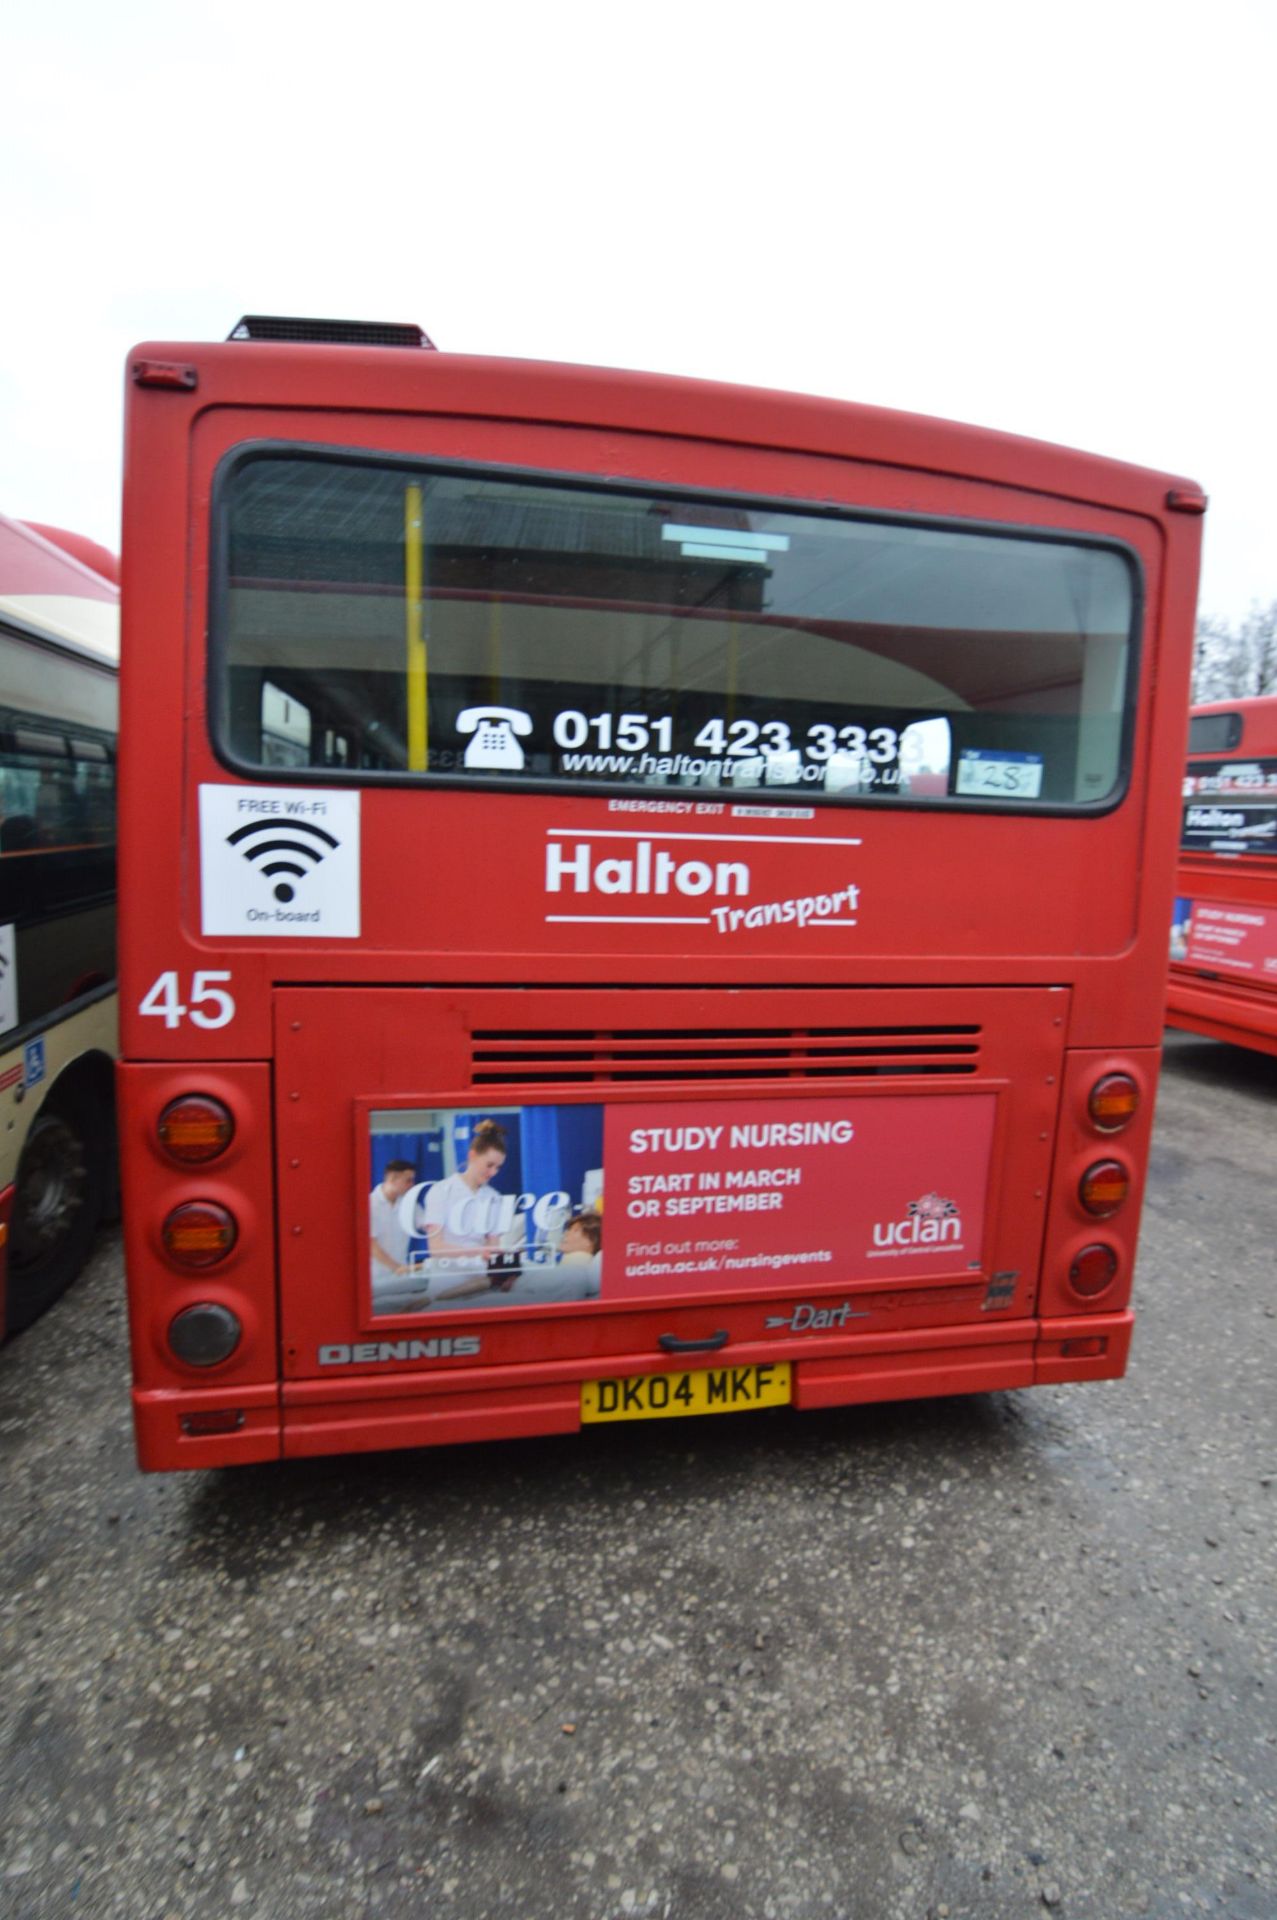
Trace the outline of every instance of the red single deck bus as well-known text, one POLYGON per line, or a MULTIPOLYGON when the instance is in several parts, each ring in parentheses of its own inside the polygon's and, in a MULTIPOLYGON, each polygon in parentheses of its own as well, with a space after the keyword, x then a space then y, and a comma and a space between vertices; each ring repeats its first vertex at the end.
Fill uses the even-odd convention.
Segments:
POLYGON ((586 1423, 783 1404, 804 1408, 1119 1376, 1128 1359, 1131 1281, 1157 1067, 1202 497, 1188 482, 1002 435, 845 404, 613 371, 457 357, 375 334, 247 321, 225 345, 144 345, 130 359, 124 546, 122 1131, 137 1433, 144 1467, 170 1468, 574 1430, 586 1423))
POLYGON ((1202 705, 1191 713, 1177 895, 1172 923, 1167 1022, 1172 1026, 1277 1055, 1277 695, 1202 705))

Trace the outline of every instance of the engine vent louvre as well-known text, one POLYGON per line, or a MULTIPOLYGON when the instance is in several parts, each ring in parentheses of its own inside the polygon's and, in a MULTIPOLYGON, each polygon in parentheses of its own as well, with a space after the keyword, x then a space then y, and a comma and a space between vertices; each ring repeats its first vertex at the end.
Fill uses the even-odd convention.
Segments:
POLYGON ((477 1030, 472 1033, 471 1074, 472 1084, 623 1085, 645 1082, 685 1083, 737 1079, 771 1079, 804 1082, 833 1077, 969 1076, 980 1072, 980 1029, 979 1025, 828 1028, 541 1030, 477 1030))

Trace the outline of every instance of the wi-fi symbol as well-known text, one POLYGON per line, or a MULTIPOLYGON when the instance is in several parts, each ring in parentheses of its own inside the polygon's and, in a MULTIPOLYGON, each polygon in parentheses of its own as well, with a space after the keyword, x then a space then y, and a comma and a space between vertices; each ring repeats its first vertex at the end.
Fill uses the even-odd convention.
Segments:
POLYGON ((286 903, 294 899, 295 887, 285 875, 299 881, 324 858, 327 850, 338 848, 339 842, 332 834, 307 822, 289 820, 252 823, 238 828, 226 837, 228 844, 236 847, 262 874, 276 881, 273 890, 277 902, 286 903))

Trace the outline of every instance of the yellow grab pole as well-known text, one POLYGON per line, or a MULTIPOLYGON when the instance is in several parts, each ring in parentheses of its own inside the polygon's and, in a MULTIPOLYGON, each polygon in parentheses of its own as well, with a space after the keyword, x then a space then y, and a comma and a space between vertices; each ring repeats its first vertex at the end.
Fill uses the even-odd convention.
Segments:
POLYGON ((428 682, 427 651, 423 628, 423 489, 418 483, 406 486, 404 509, 407 720, 407 765, 409 770, 425 771, 428 764, 428 682))

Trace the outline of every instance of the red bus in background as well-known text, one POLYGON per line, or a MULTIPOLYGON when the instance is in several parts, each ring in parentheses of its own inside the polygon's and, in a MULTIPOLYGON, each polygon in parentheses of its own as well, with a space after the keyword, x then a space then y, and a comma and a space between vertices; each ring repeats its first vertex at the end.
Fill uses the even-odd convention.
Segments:
POLYGON ((21 1332, 72 1282, 88 1255, 98 1221, 115 1198, 115 1162, 112 1082, 117 1041, 115 970, 115 772, 118 659, 118 588, 114 556, 77 534, 0 517, 0 1333, 21 1332))
POLYGON ((224 345, 149 344, 131 356, 125 490, 123 1065, 119 1076, 137 1437, 143 1467, 172 1468, 573 1430, 599 1421, 952 1394, 1121 1375, 1160 1034, 1203 495, 1185 481, 1001 435, 873 409, 653 376, 451 356, 406 331, 247 321, 224 345))
POLYGON ((1190 717, 1177 894, 1172 922, 1167 1021, 1172 1026, 1277 1055, 1277 695, 1197 706, 1190 717))

